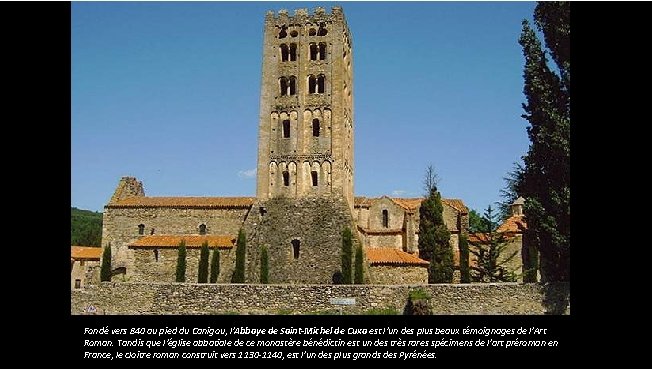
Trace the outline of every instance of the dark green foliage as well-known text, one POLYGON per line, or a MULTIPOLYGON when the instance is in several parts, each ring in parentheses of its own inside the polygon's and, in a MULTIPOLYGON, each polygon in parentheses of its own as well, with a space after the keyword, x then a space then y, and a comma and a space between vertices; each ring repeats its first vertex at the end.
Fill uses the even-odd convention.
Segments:
POLYGON ((420 289, 409 291, 408 301, 404 310, 404 315, 432 315, 432 312, 430 308, 429 303, 431 296, 427 291, 420 289))
MULTIPOLYGON (((505 183, 503 188, 500 191, 500 195, 503 201, 498 202, 500 218, 504 221, 512 215, 511 206, 519 196, 519 192, 518 192, 520 183, 522 183, 524 168, 522 164, 518 162, 514 162, 512 171, 508 172, 507 176, 502 178, 505 183)), ((473 231, 474 233, 479 231, 473 231)))
POLYGON ((507 269, 506 264, 510 262, 516 255, 518 251, 515 251, 507 257, 501 257, 505 253, 507 245, 507 240, 504 234, 496 232, 499 225, 497 220, 498 216, 494 213, 492 207, 488 206, 483 217, 484 228, 481 233, 487 238, 476 242, 470 242, 469 251, 475 256, 477 263, 472 269, 471 276, 472 280, 476 282, 512 282, 516 281, 516 277, 513 271, 507 269))
POLYGON ((441 196, 435 186, 427 198, 421 203, 420 210, 419 238, 418 243, 419 253, 419 257, 430 262, 429 273, 429 283, 452 283, 454 266, 453 259, 453 252, 449 242, 450 234, 444 222, 443 215, 443 206, 441 200, 441 196))
POLYGON ((209 255, 208 241, 203 241, 200 251, 200 257, 198 267, 198 283, 207 283, 208 279, 209 255))
POLYGON ((469 263, 469 252, 468 239, 466 234, 462 233, 459 238, 459 248, 460 262, 459 260, 460 268, 460 272, 461 276, 460 281, 462 283, 470 283, 471 281, 469 263))
POLYGON ((244 231, 240 228, 239 232, 236 245, 236 263, 234 272, 232 278, 233 283, 245 283, 245 269, 246 247, 246 237, 244 231))
POLYGON ((473 209, 472 208, 469 212, 469 233, 475 233, 479 232, 482 228, 482 217, 478 212, 473 209))
POLYGON ((218 247, 214 248, 213 253, 211 258, 210 269, 210 283, 216 283, 219 275, 220 269, 220 255, 218 247))
POLYGON ((265 284, 269 283, 269 277, 268 254, 267 249, 264 245, 261 250, 261 256, 260 277, 260 283, 265 284))
POLYGON ((88 246, 101 246, 102 232, 102 213, 89 211, 90 210, 81 210, 71 206, 71 245, 88 246))
POLYGON ((186 253, 187 255, 185 240, 181 240, 178 249, 178 257, 176 267, 176 282, 186 282, 186 253))
POLYGON ((355 260, 355 272, 354 283, 357 284, 363 284, 364 282, 364 263, 362 246, 358 245, 356 249, 355 260))
POLYGON ((111 281, 112 274, 111 265, 111 246, 110 244, 105 247, 103 252, 102 259, 100 274, 100 279, 102 282, 107 281, 111 281))
POLYGON ((541 2, 536 6, 534 17, 537 28, 543 33, 548 52, 543 50, 541 43, 527 21, 523 20, 523 27, 519 42, 522 47, 525 58, 524 77, 524 91, 527 101, 523 106, 525 112, 523 116, 529 123, 527 130, 531 143, 527 154, 524 159, 523 181, 518 185, 519 194, 525 198, 524 212, 528 228, 524 232, 524 246, 540 253, 540 267, 542 282, 570 281, 570 74, 570 4, 566 2, 541 2), (547 53, 551 56, 554 63, 552 68, 548 66, 547 53))
POLYGON ((342 235, 342 260, 341 264, 342 272, 342 284, 351 284, 352 280, 352 235, 351 231, 348 227, 343 230, 342 235))
POLYGON ((536 249, 533 245, 534 243, 526 239, 530 236, 528 233, 524 233, 523 235, 521 255, 522 261, 522 267, 523 283, 537 283, 537 273, 539 260, 538 259, 538 253, 536 249))

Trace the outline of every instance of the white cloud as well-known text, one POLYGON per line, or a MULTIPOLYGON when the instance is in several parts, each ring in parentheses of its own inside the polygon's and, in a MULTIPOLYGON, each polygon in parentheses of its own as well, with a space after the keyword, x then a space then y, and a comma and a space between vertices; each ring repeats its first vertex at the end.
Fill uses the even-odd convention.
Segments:
POLYGON ((403 190, 394 190, 391 192, 392 196, 397 196, 395 197, 406 195, 407 193, 407 191, 403 190))
POLYGON ((254 167, 253 169, 245 170, 238 171, 238 177, 243 178, 254 178, 256 175, 256 170, 254 167))

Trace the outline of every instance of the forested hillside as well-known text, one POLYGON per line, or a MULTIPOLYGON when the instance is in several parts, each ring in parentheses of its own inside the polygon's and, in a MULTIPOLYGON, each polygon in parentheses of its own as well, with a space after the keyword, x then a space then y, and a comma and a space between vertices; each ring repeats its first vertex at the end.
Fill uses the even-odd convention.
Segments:
POLYGON ((102 213, 78 209, 74 207, 71 207, 71 245, 84 246, 101 246, 102 228, 102 213))

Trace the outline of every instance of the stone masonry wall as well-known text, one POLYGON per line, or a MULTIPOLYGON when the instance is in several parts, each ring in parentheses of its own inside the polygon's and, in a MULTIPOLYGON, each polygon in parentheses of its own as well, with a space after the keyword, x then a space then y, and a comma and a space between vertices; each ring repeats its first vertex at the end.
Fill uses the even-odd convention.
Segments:
POLYGON ((427 267, 411 266, 383 266, 379 265, 369 267, 368 279, 370 284, 423 284, 428 282, 428 271, 427 267))
POLYGON ((160 283, 124 283, 104 282, 99 285, 71 291, 71 314, 84 314, 85 309, 91 305, 97 308, 97 314, 153 314, 157 315, 178 314, 277 314, 281 313, 310 314, 336 311, 337 307, 331 304, 328 299, 338 297, 355 297, 356 305, 343 307, 344 314, 359 314, 372 309, 394 309, 402 313, 410 290, 421 288, 429 292, 432 297, 430 304, 434 314, 449 315, 491 314, 510 315, 543 314, 549 309, 548 300, 543 295, 557 296, 568 291, 568 285, 552 285, 505 283, 496 284, 384 285, 279 285, 160 283))
MULTIPOLYGON (((175 248, 158 249, 158 261, 154 249, 150 248, 141 248, 133 250, 134 258, 134 270, 127 280, 142 282, 174 282, 176 278, 176 267, 178 255, 178 250, 175 248)), ((220 273, 218 276, 218 283, 227 283, 231 281, 235 261, 234 257, 235 253, 235 249, 219 249, 220 255, 220 273)), ((186 282, 196 282, 198 277, 198 268, 200 253, 200 249, 187 248, 186 263, 186 282)), ((209 255, 209 272, 210 270, 210 261, 215 249, 211 249, 209 255)))
POLYGON ((144 235, 150 235, 153 229, 154 234, 199 234, 199 224, 205 224, 207 234, 236 236, 246 217, 249 209, 222 209, 146 208, 117 208, 105 207, 103 219, 103 233, 102 248, 110 243, 112 247, 112 268, 127 267, 127 277, 131 275, 134 271, 135 256, 132 250, 128 249, 128 245, 143 236, 138 234, 138 225, 142 223, 145 227, 144 235))
POLYGON ((246 281, 255 283, 259 281, 260 261, 260 248, 265 245, 268 249, 269 283, 316 283, 330 284, 334 273, 340 270, 341 260, 342 230, 346 227, 353 228, 353 223, 348 206, 343 197, 329 196, 298 199, 275 198, 254 206, 245 224, 245 231, 247 235, 247 252, 246 281), (293 240, 299 241, 299 258, 294 258, 293 240), (261 205, 265 210, 263 215, 260 210, 261 205))

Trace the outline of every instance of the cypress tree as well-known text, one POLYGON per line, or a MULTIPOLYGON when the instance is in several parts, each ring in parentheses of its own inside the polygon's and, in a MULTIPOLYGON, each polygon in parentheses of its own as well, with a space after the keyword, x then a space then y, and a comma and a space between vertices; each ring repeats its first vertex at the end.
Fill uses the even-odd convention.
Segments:
POLYGON ((350 228, 346 227, 342 232, 342 259, 341 263, 343 279, 342 277, 342 284, 351 284, 352 280, 352 234, 350 228))
POLYGON ((232 279, 233 283, 245 283, 245 268, 246 246, 246 239, 244 231, 240 228, 239 232, 236 245, 236 263, 235 268, 232 279))
POLYGON ((524 207, 527 228, 524 232, 522 254, 532 256, 537 249, 540 254, 540 267, 542 282, 569 281, 570 275, 570 72, 570 4, 566 2, 539 2, 535 9, 534 16, 536 27, 543 33, 548 52, 543 50, 541 43, 528 22, 524 20, 519 42, 522 47, 525 58, 524 77, 524 92, 527 102, 522 106, 525 112, 523 116, 529 123, 527 132, 531 142, 528 152, 524 157, 524 170, 518 193, 526 199, 524 207), (547 54, 551 56, 555 67, 549 68, 547 54))
POLYGON ((429 273, 429 283, 452 283, 454 266, 453 261, 453 253, 449 242, 450 238, 450 234, 443 220, 443 206, 441 200, 441 196, 436 187, 432 187, 428 197, 421 203, 420 208, 419 239, 418 243, 419 253, 419 257, 430 262, 429 273))
POLYGON ((176 268, 176 282, 186 282, 186 247, 185 240, 181 240, 181 241, 178 247, 178 256, 176 268))
POLYGON ((217 281, 220 270, 220 259, 219 248, 215 247, 211 258, 210 271, 210 283, 216 283, 217 281))
POLYGON ((208 279, 209 255, 208 241, 203 241, 200 251, 200 258, 198 268, 198 283, 207 283, 208 279))
POLYGON ((363 250, 361 245, 357 245, 359 246, 356 248, 355 261, 355 270, 354 283, 357 284, 363 284, 364 278, 363 250))
POLYGON ((260 277, 260 283, 265 284, 269 283, 268 261, 268 256, 267 249, 264 245, 261 250, 261 256, 260 277))
POLYGON ((469 263, 469 251, 468 240, 466 234, 461 233, 459 239, 459 255, 460 259, 459 260, 460 272, 461 276, 460 281, 462 283, 470 283, 471 281, 469 263))
POLYGON ((110 242, 105 248, 103 252, 102 259, 101 269, 100 274, 100 279, 102 282, 107 281, 111 281, 112 274, 111 267, 111 247, 110 242))

